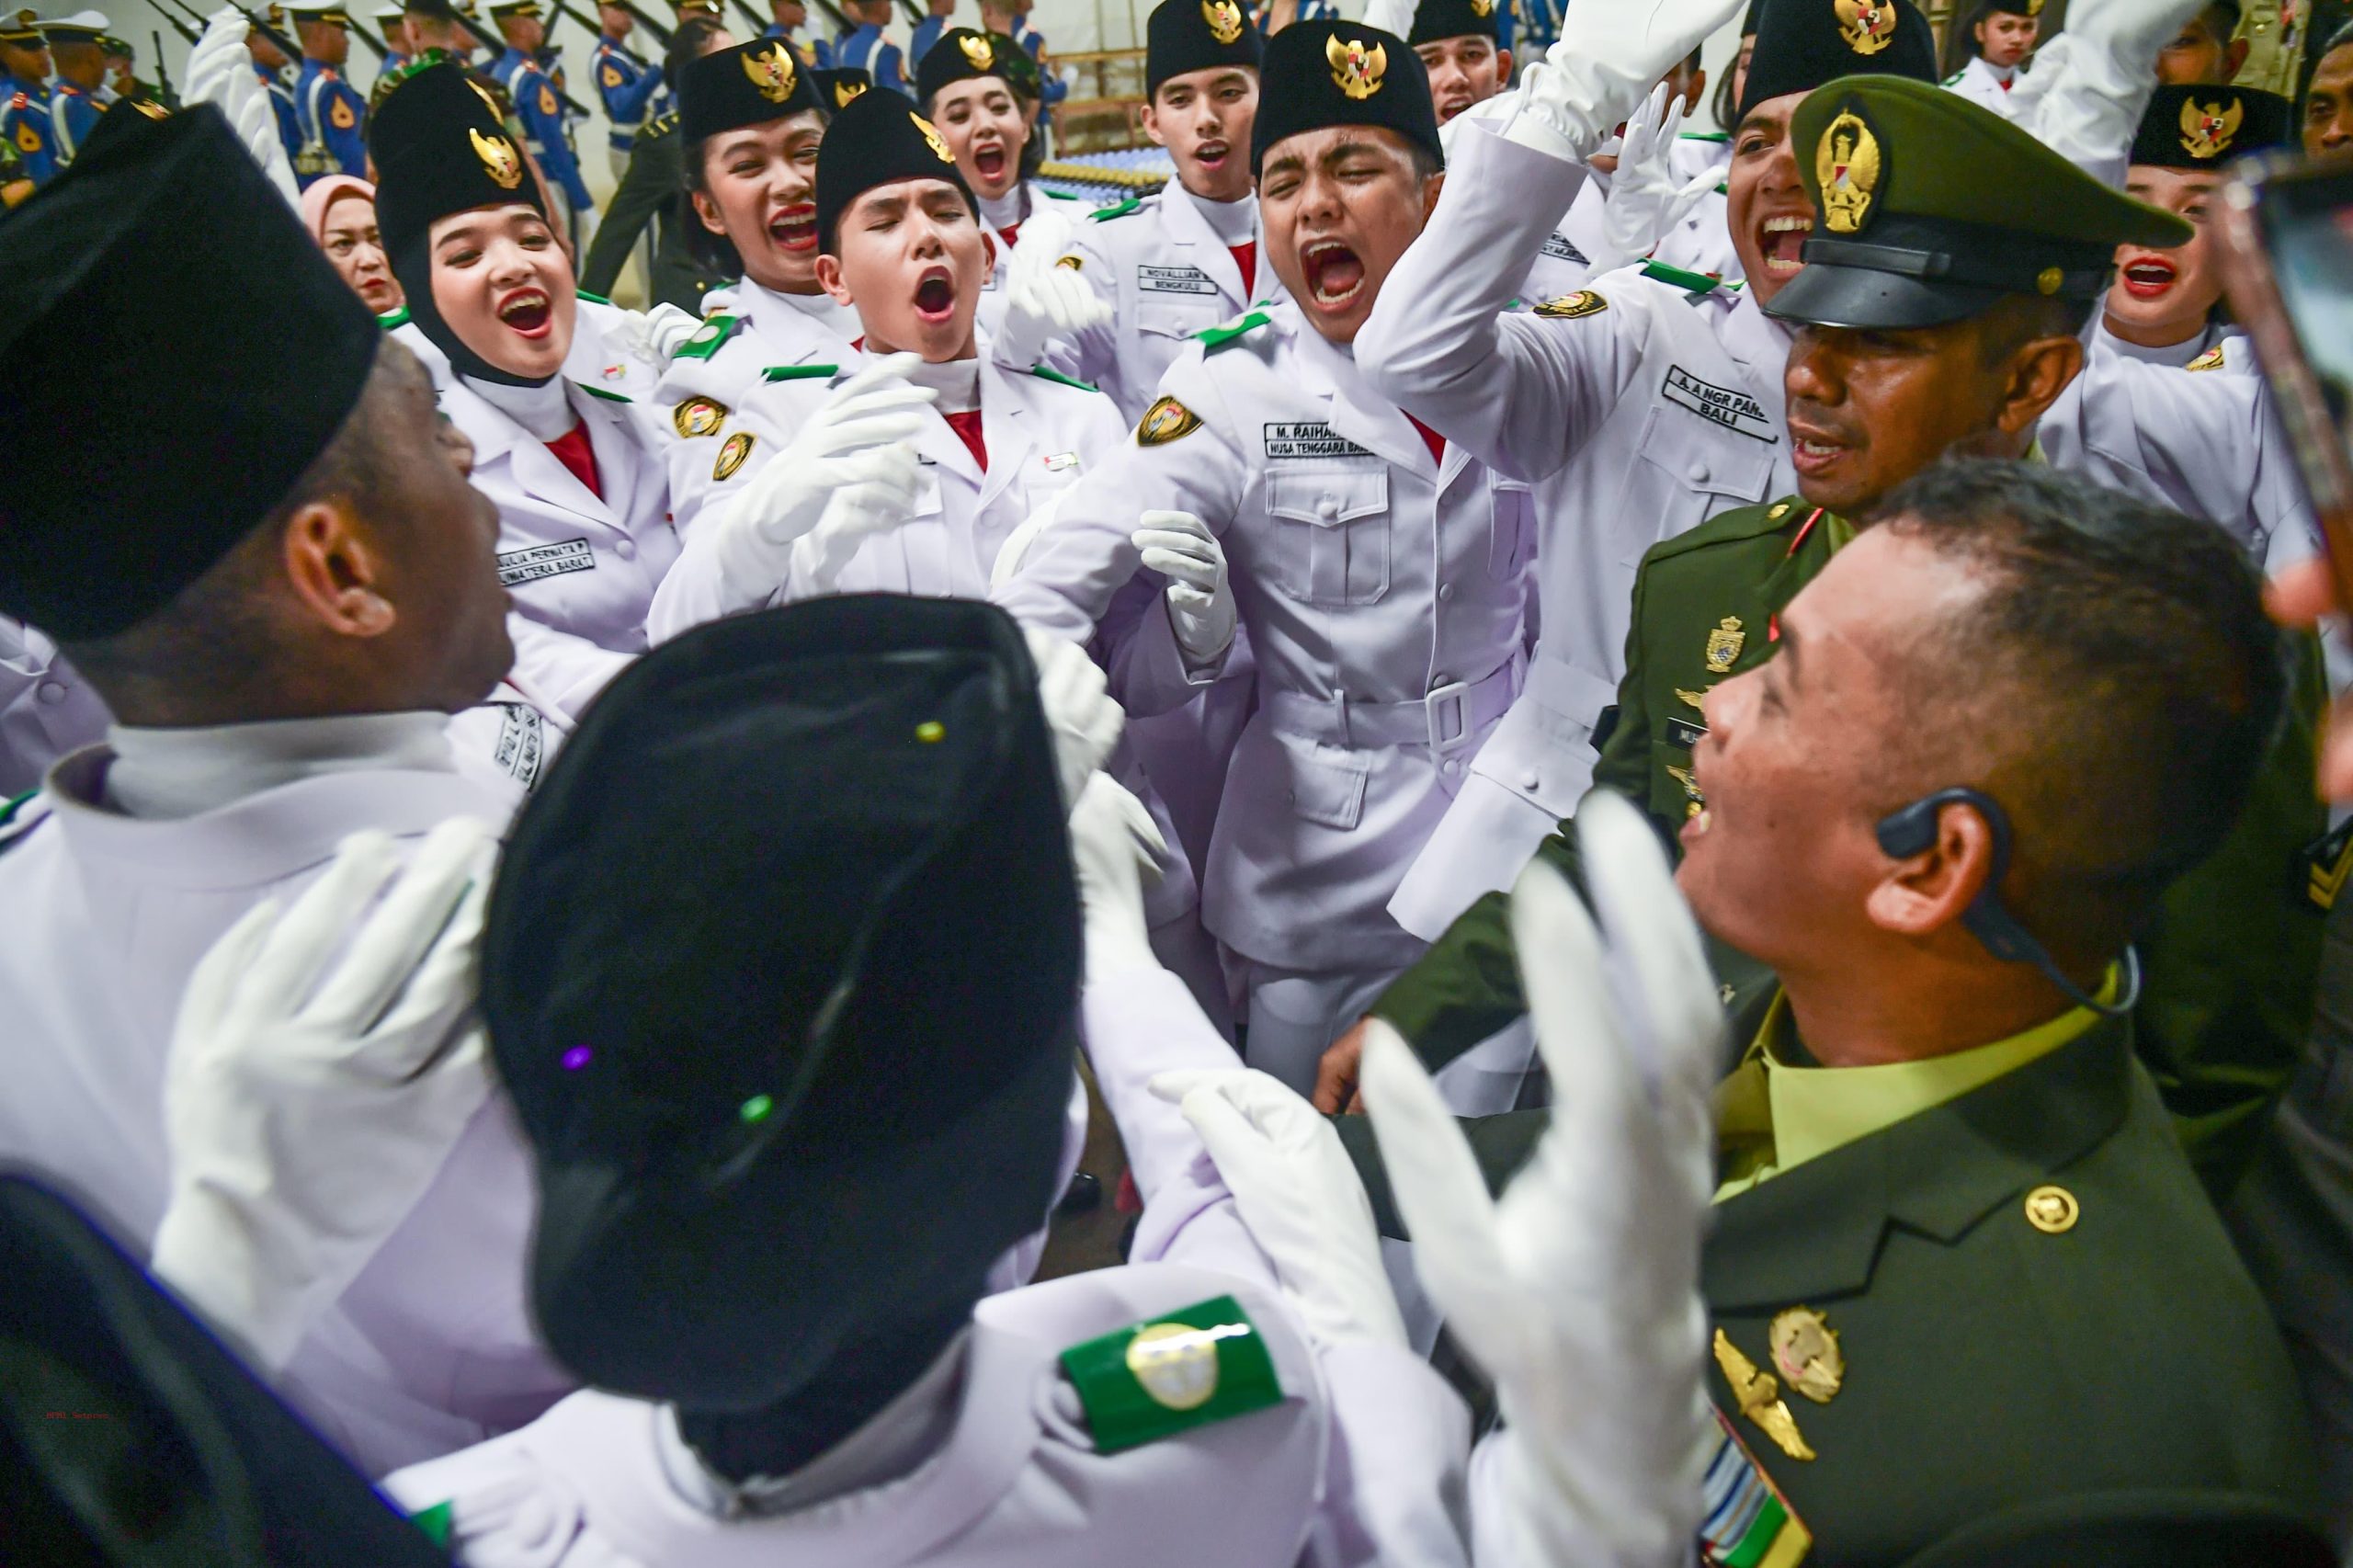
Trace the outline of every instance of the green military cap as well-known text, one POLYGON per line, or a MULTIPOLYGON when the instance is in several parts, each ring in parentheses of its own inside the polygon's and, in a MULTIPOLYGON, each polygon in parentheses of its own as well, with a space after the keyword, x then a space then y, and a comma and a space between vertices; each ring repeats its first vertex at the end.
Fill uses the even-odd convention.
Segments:
POLYGON ((1765 307, 1768 314, 1791 322, 1859 328, 1919 328, 1966 319, 2010 294, 2097 301, 2110 284, 2115 246, 2172 247, 2194 237, 2189 222, 2111 189, 1995 113, 1932 84, 1885 74, 1840 78, 1812 92, 1793 115, 1790 133, 1800 172, 1821 219, 1803 249, 1804 267, 1765 307))

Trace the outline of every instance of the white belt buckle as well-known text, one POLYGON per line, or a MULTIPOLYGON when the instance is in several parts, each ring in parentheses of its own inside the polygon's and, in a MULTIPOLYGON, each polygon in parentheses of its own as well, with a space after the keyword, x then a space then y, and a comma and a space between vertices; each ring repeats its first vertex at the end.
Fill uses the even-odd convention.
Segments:
POLYGON ((1424 699, 1429 745, 1434 754, 1443 755, 1460 748, 1469 739, 1470 728, 1467 702, 1471 683, 1458 680, 1432 690, 1424 699))

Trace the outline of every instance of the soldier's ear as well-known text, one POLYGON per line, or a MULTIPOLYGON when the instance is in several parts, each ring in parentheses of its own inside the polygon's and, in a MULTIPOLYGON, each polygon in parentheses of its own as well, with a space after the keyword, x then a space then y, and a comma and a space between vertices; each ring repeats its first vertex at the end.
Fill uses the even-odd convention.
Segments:
POLYGON ((2011 355, 1997 424, 2004 432, 2014 436, 2028 431, 2082 370, 2086 356, 2080 337, 2067 336, 2034 338, 2019 346, 2011 355))
POLYGON ((1426 225, 1433 213, 1441 195, 1446 177, 1443 170, 1426 178, 1424 183, 1423 204, 1423 221, 1426 225))

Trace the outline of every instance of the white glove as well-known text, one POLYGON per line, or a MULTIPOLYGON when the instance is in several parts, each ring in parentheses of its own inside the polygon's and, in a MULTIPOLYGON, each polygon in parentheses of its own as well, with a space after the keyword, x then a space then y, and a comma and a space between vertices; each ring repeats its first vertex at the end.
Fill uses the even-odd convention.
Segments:
POLYGON ((244 44, 252 26, 234 7, 224 7, 210 17, 184 67, 183 104, 209 101, 226 108, 221 94, 222 80, 241 69, 245 77, 254 77, 251 56, 244 44))
POLYGON ((1172 630, 1189 664, 1197 667, 1213 665, 1224 655, 1234 637, 1238 614, 1222 544, 1199 517, 1183 511, 1148 510, 1141 514, 1131 542, 1142 553, 1142 565, 1170 579, 1165 592, 1172 630))
POLYGON ((701 329, 702 324, 695 315, 664 301, 646 312, 617 308, 607 322, 624 352, 657 371, 666 370, 676 355, 676 349, 701 329))
POLYGON ((1368 0, 1361 20, 1362 26, 1385 31, 1400 39, 1410 36, 1416 9, 1415 0, 1368 0))
POLYGON ((2008 106, 2013 120, 2080 168, 2120 187, 2138 123, 2156 85, 2154 67, 2158 53, 2203 6, 2199 0, 2076 0, 2068 7, 2063 31, 2037 51, 2033 69, 2020 76, 2008 106))
POLYGON ((249 154, 290 203, 299 206, 298 187, 278 128, 268 92, 255 74, 244 41, 251 25, 232 8, 214 14, 191 54, 184 103, 211 102, 220 108, 249 154))
POLYGON ((1084 261, 1071 253, 1077 234, 1070 222, 1058 211, 1040 210, 1025 222, 1007 270, 1006 307, 992 346, 993 356, 1004 364, 1024 366, 1044 361, 1054 340, 1069 340, 1108 323, 1115 312, 1080 269, 1063 263, 1084 261))
POLYGON ((903 526, 912 515, 921 486, 921 461, 911 442, 901 441, 835 460, 830 465, 839 475, 816 525, 791 545, 790 573, 797 597, 820 597, 835 592, 839 575, 868 540, 903 526))
POLYGON ((1144 886, 1157 883, 1167 847, 1149 812, 1137 797, 1108 774, 1097 772, 1086 782, 1069 821, 1075 875, 1081 900, 1087 979, 1092 982, 1141 967, 1158 968, 1159 962, 1151 947, 1143 904, 1144 886))
POLYGON ((1597 275, 1647 256, 1719 181, 1718 173, 1711 168, 1682 183, 1676 179, 1672 158, 1685 117, 1684 100, 1662 83, 1630 120, 1603 208, 1603 256, 1593 259, 1592 271, 1597 275))
POLYGON ((460 817, 427 835, 404 870, 390 836, 374 831, 347 838, 325 871, 282 916, 274 900, 250 910, 198 964, 181 1003, 166 1068, 164 1110, 173 1187, 153 1250, 152 1269, 218 1324, 243 1338, 267 1369, 282 1368, 316 1316, 341 1294, 427 1189, 459 1136, 491 1091, 481 1028, 469 1016, 476 995, 475 963, 496 844, 487 824, 460 817))
POLYGON ((1377 1019, 1368 1033, 1361 1085, 1399 1207, 1413 1234, 1416 1271, 1461 1344, 1495 1378, 1507 1425, 1498 1460, 1508 1524, 1482 1520, 1518 1540, 1511 1561, 1656 1568, 1686 1562, 1697 1528, 1706 1439, 1712 1429, 1703 1392, 1708 1318, 1699 1290, 1699 1252, 1712 1188, 1712 1098, 1723 1019, 1697 933, 1650 827, 1623 798, 1597 789, 1580 802, 1574 826, 1635 1017, 1613 1006, 1610 970, 1592 920, 1565 881, 1548 865, 1531 862, 1515 887, 1511 920, 1536 1037, 1553 1085, 1550 1130, 1499 1202, 1492 1201, 1452 1115, 1404 1040, 1377 1019))
POLYGON ((1108 695, 1108 681, 1103 671, 1080 645, 1034 628, 1025 630, 1025 638, 1039 673, 1041 707, 1054 744, 1060 785, 1066 811, 1074 809, 1091 775, 1104 765, 1117 744, 1125 722, 1124 710, 1108 695))
MULTIPOLYGON (((755 601, 782 584, 796 563, 793 547, 824 520, 841 488, 860 480, 878 484, 897 474, 897 467, 856 460, 880 449, 910 441, 925 428, 924 411, 938 395, 904 379, 919 357, 905 352, 886 357, 844 381, 781 450, 750 477, 718 518, 717 561, 730 583, 759 585, 755 601)), ((859 505, 881 499, 879 494, 865 496, 859 505)))
POLYGON ((1371 1207, 1362 1184, 1330 1122, 1297 1093, 1262 1071, 1238 1069, 1161 1074, 1149 1085, 1154 1094, 1177 1103, 1207 1147, 1248 1230, 1274 1265, 1282 1288, 1317 1342, 1327 1346, 1365 1339, 1402 1348, 1407 1344, 1403 1320, 1383 1267, 1371 1207))
POLYGON ((1502 129, 1506 140, 1576 163, 1591 158, 1669 69, 1743 9, 1743 0, 1567 0, 1558 37, 1542 61, 1529 66, 1514 94, 1518 109, 1502 129))

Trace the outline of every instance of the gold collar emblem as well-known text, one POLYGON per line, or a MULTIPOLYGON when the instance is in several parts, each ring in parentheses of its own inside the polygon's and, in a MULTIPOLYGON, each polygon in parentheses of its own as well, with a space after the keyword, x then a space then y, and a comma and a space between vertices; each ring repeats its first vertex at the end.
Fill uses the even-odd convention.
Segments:
POLYGON ((1712 1342, 1713 1355, 1742 1414, 1761 1429, 1789 1458, 1809 1461, 1816 1457, 1801 1434, 1785 1401, 1779 1397, 1779 1386, 1775 1376, 1761 1371, 1717 1328, 1712 1342))
POLYGON ((986 37, 976 33, 968 33, 959 37, 958 43, 961 52, 975 70, 989 71, 995 63, 994 47, 986 37))
POLYGON ((953 156, 943 138, 933 124, 919 114, 910 113, 910 119, 921 133, 930 148, 942 163, 953 164, 953 156))
POLYGON ((1826 1403, 1842 1389, 1844 1373, 1843 1352, 1836 1332, 1829 1327, 1823 1313, 1808 1306, 1790 1307, 1774 1317, 1768 1327, 1768 1342, 1773 1364, 1787 1386, 1815 1403, 1826 1403))
POLYGON ((488 176, 501 189, 513 190, 521 184, 525 168, 512 143, 500 135, 485 136, 481 131, 469 128, 469 134, 473 150, 488 176))
POLYGON ((1898 24, 1897 6, 1902 0, 1835 0, 1834 6, 1843 39, 1855 52, 1867 56, 1878 53, 1893 42, 1898 24))
POLYGON ((1815 166, 1826 226, 1830 233, 1847 234, 1859 232, 1867 222, 1882 173, 1881 147, 1865 121, 1850 108, 1839 114, 1824 131, 1817 150, 1815 166))
POLYGON ((1705 646, 1706 669, 1712 674, 1728 674, 1745 645, 1745 636, 1741 619, 1737 617, 1725 617, 1708 635, 1705 646))
POLYGON ((1245 24, 1243 13, 1235 0, 1201 0, 1201 13, 1214 41, 1222 46, 1229 46, 1240 40, 1245 24))
POLYGON ((846 107, 851 100, 867 91, 867 84, 838 81, 835 84, 834 92, 837 108, 846 107))
POLYGON ((773 104, 782 104, 790 98, 796 84, 796 67, 790 53, 779 40, 765 51, 745 52, 740 59, 743 70, 763 98, 773 104))
POLYGON ((1387 63, 1385 46, 1377 42, 1369 46, 1360 40, 1342 41, 1336 35, 1326 39, 1326 58, 1332 69, 1332 79, 1347 98, 1356 102, 1370 98, 1382 87, 1387 63))
POLYGON ((2181 146, 2192 157, 2202 161, 2218 158, 2230 148, 2244 119, 2244 104, 2236 100, 2203 107, 2192 98, 2185 101, 2180 115, 2181 146))

